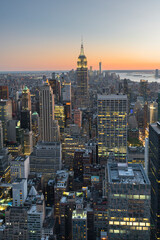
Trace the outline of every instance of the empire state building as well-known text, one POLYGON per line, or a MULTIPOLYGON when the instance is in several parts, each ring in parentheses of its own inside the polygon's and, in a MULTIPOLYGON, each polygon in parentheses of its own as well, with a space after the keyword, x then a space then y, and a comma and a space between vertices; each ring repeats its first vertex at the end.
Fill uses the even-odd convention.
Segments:
POLYGON ((85 55, 84 56, 84 51, 83 42, 81 45, 81 49, 80 54, 78 58, 77 65, 77 107, 82 108, 86 108, 88 104, 88 76, 87 59, 85 55))

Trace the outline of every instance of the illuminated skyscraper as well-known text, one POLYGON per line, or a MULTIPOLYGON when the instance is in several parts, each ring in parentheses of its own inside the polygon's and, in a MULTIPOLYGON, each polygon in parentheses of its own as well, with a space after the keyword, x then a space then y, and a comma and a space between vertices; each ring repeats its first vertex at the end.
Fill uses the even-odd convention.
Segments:
POLYGON ((22 92, 22 110, 30 110, 31 112, 31 99, 30 92, 27 86, 25 86, 22 92))
POLYGON ((81 108, 85 108, 87 107, 88 87, 88 76, 87 59, 85 55, 84 54, 83 42, 81 45, 81 49, 80 54, 78 58, 77 65, 77 106, 81 108))
POLYGON ((53 92, 50 85, 49 84, 47 80, 42 87, 41 89, 40 98, 40 124, 41 136, 41 140, 45 142, 53 142, 54 140, 54 97, 53 92))
POLYGON ((114 95, 98 95, 98 151, 99 157, 105 157, 109 155, 109 152, 113 152, 115 153, 115 157, 118 162, 125 162, 126 160, 127 144, 127 111, 128 107, 127 106, 128 104, 126 95, 116 95, 112 94, 114 95))

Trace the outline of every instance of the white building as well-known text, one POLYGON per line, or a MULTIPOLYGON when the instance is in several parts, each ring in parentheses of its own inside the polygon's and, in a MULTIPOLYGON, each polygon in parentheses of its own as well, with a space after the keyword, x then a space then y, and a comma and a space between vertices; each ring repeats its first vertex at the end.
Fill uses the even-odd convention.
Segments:
POLYGON ((13 202, 13 206, 17 207, 18 206, 23 206, 24 203, 26 199, 27 195, 27 179, 22 178, 24 179, 17 178, 12 184, 12 188, 13 202))
POLYGON ((19 156, 16 157, 10 161, 11 175, 11 182, 12 182, 17 178, 26 178, 27 180, 30 171, 29 158, 29 156, 23 156, 25 157, 19 156))

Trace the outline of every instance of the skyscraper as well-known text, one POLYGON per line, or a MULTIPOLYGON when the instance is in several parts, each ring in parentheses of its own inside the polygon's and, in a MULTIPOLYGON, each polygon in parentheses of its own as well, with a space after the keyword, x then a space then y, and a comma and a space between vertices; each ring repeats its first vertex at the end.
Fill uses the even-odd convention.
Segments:
POLYGON ((98 95, 98 153, 99 157, 105 157, 109 155, 109 152, 113 152, 115 153, 115 157, 118 162, 125 162, 126 160, 127 144, 127 111, 128 107, 127 96, 125 95, 117 95, 111 94, 113 95, 98 95))
POLYGON ((103 63, 99 62, 99 74, 103 73, 102 72, 102 64, 103 63))
POLYGON ((81 45, 81 49, 80 54, 78 58, 77 65, 77 106, 81 108, 86 108, 87 106, 88 88, 88 76, 87 59, 85 55, 84 56, 84 51, 83 42, 81 45))
POLYGON ((159 196, 160 188, 160 160, 159 162, 160 156, 160 123, 158 122, 156 123, 154 123, 149 126, 149 159, 148 174, 151 184, 151 223, 153 227, 152 226, 151 233, 151 239, 154 240, 160 239, 160 194, 159 196))
POLYGON ((41 89, 40 96, 40 128, 41 140, 45 142, 50 142, 54 141, 54 97, 53 92, 50 85, 49 84, 47 80, 42 87, 41 89))
POLYGON ((22 110, 30 110, 31 112, 31 99, 30 92, 27 86, 25 86, 22 92, 22 110))

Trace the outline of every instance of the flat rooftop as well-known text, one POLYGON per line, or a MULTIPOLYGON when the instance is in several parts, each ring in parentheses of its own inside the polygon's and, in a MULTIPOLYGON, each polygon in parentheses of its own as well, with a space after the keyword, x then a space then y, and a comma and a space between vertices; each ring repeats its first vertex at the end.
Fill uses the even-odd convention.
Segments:
POLYGON ((118 94, 104 95, 99 95, 98 93, 98 100, 127 100, 127 95, 118 94))
POLYGON ((141 164, 136 164, 118 163, 108 163, 108 181, 111 183, 115 183, 132 184, 150 184, 149 180, 141 164))

